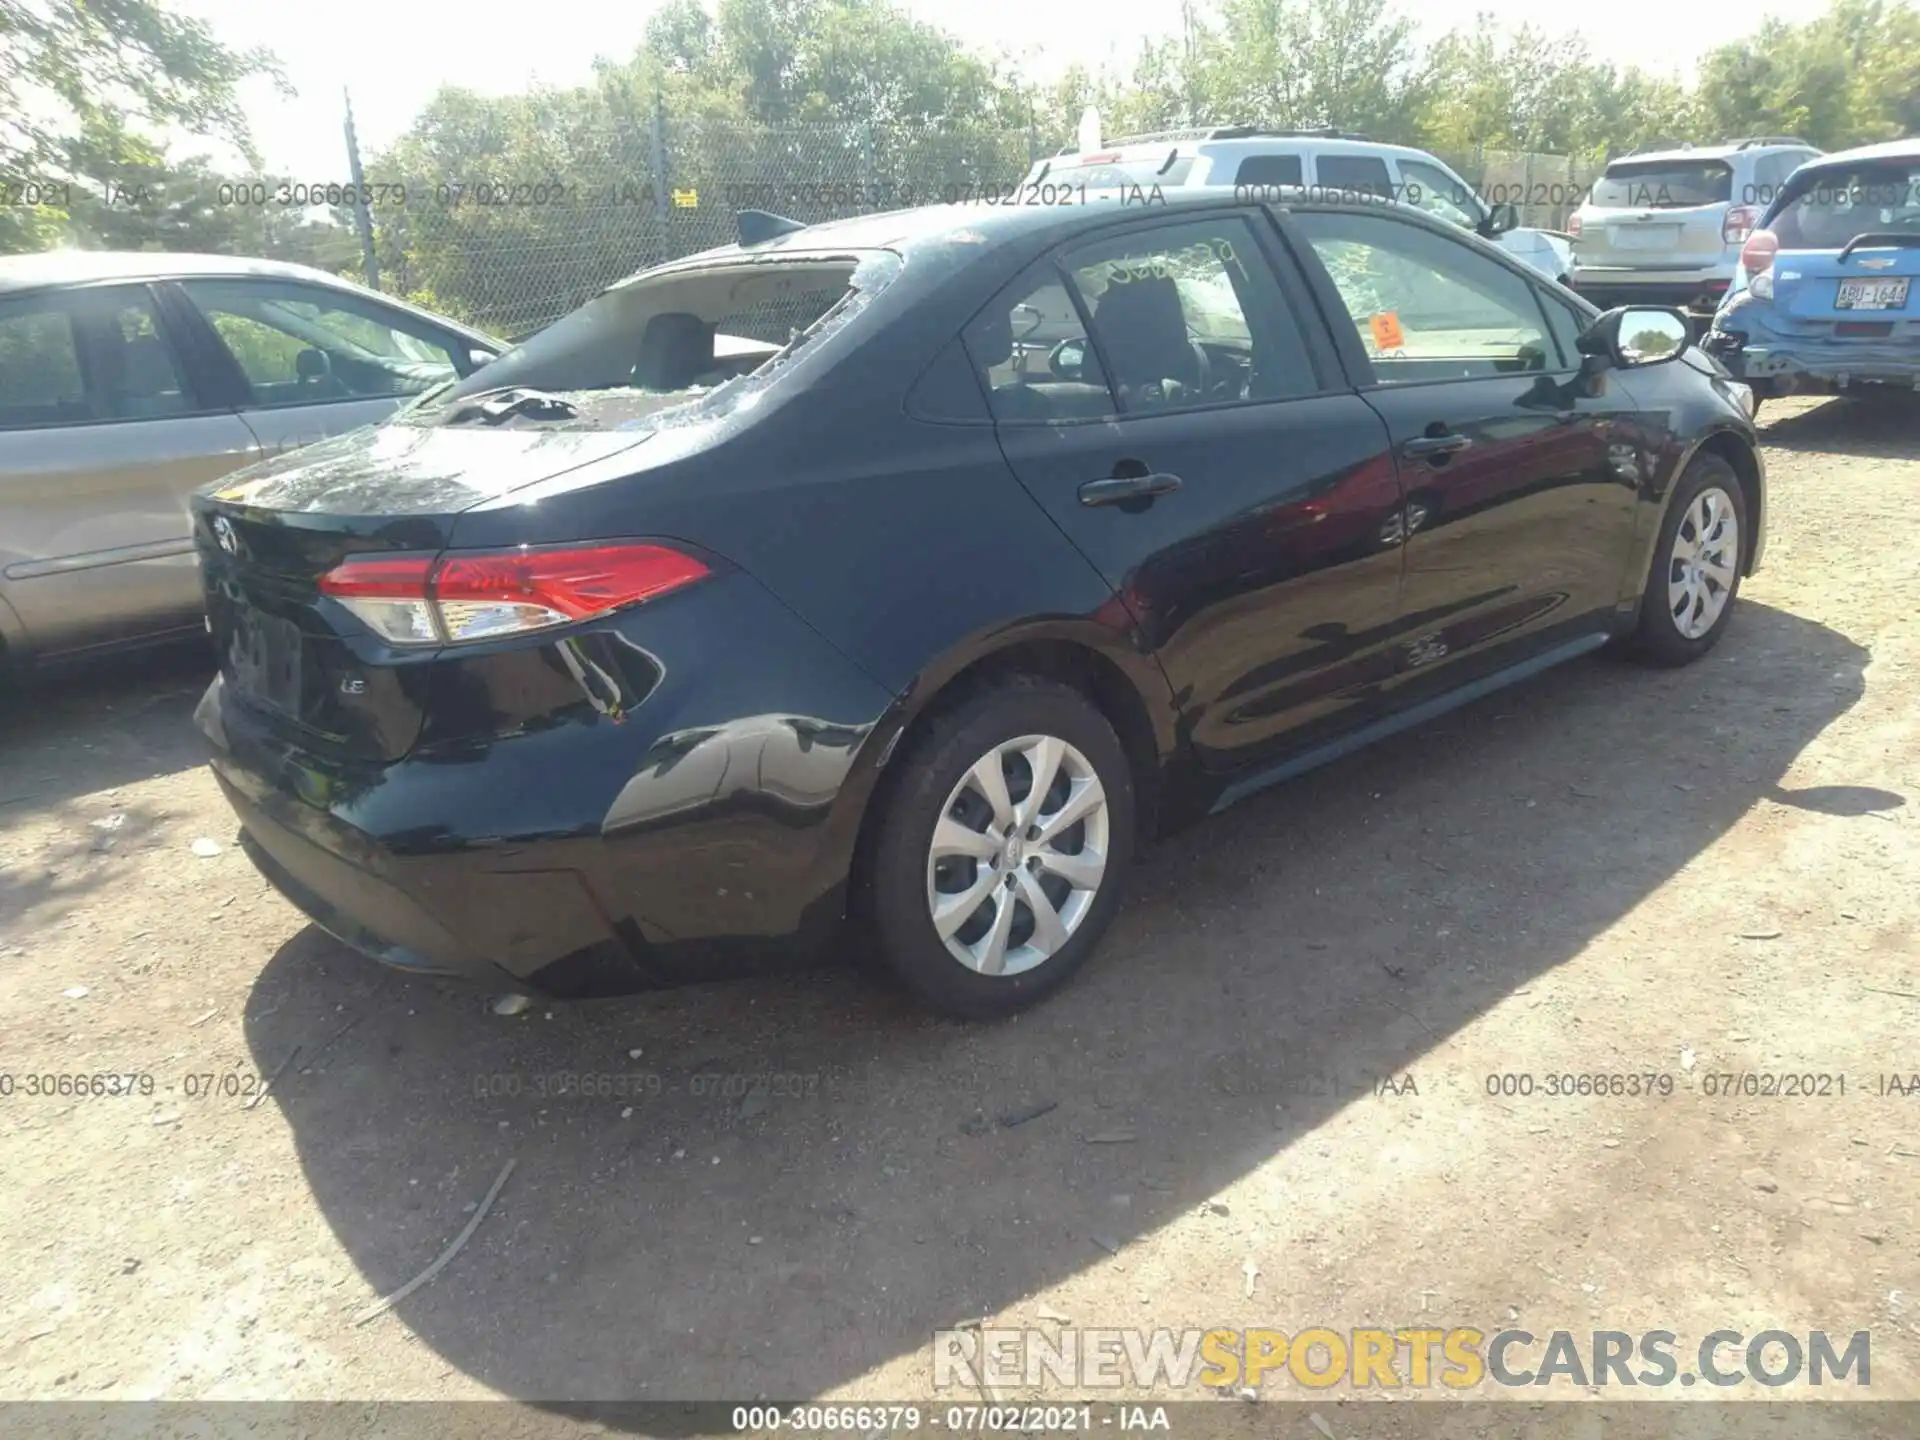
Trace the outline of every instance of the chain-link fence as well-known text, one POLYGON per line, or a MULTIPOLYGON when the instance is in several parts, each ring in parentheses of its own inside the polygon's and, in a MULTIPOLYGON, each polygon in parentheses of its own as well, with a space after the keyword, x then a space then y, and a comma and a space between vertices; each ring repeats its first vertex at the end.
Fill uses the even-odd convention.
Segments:
MULTIPOLYGON (((519 338, 565 313, 614 281, 648 266, 733 241, 739 209, 763 209, 810 223, 945 200, 1015 186, 1037 155, 1053 152, 1028 132, 989 129, 957 122, 925 127, 850 124, 768 127, 657 115, 569 142, 572 166, 567 173, 444 175, 410 174, 376 163, 367 176, 380 286, 506 337, 519 338)), ((1561 230, 1592 177, 1592 168, 1564 156, 1479 152, 1444 156, 1487 202, 1513 202, 1523 224, 1561 230)))
POLYGON ((910 206, 1018 182, 1030 165, 1028 135, 959 125, 923 128, 869 125, 751 127, 692 119, 655 119, 576 147, 596 157, 564 174, 492 174, 471 178, 405 174, 376 165, 368 176, 380 285, 510 338, 526 334, 570 310, 615 280, 651 265, 735 240, 737 211, 758 208, 810 223, 910 206))
POLYGON ((1467 181, 1486 204, 1512 203, 1517 210, 1520 226, 1563 231, 1605 162, 1572 156, 1477 149, 1469 152, 1443 152, 1440 157, 1467 181))

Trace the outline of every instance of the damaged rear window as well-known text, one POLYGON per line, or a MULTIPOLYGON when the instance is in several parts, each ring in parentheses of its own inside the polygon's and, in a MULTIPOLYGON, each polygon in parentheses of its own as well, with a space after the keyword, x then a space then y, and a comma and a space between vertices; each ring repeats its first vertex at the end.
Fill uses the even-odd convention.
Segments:
POLYGON ((865 255, 741 261, 634 278, 615 286, 454 385, 434 393, 405 413, 410 424, 462 424, 475 420, 556 428, 652 427, 717 417, 775 381, 789 363, 853 320, 901 269, 898 257, 887 251, 865 255))

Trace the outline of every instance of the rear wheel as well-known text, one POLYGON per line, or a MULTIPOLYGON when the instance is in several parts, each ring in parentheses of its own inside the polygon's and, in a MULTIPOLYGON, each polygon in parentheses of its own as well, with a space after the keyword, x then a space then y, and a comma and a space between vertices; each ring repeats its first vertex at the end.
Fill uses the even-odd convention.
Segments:
POLYGON ((936 719, 903 760, 903 773, 887 799, 871 867, 872 909, 884 963, 921 997, 944 1013, 975 1019, 1008 1015, 1058 988, 1084 962, 1117 909, 1133 845, 1133 782, 1123 749, 1105 718, 1081 693, 1055 682, 1020 675, 1003 681, 936 719))
POLYGON ((1747 519, 1744 492, 1730 464, 1716 455, 1697 456, 1677 483, 1657 544, 1631 649, 1640 659, 1669 667, 1689 663, 1709 651, 1724 632, 1739 588, 1747 519))

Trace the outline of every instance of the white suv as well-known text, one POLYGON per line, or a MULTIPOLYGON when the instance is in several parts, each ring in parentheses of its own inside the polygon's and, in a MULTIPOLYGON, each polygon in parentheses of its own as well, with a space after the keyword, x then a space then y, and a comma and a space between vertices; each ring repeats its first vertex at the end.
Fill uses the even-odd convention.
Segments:
POLYGON ((1380 143, 1342 131, 1278 131, 1246 125, 1168 131, 1118 138, 1096 151, 1066 150, 1031 167, 1021 190, 1067 187, 1065 195, 1094 190, 1208 185, 1230 186, 1261 196, 1270 190, 1277 201, 1303 186, 1309 194, 1368 194, 1409 204, 1484 236, 1553 280, 1566 284, 1573 261, 1568 240, 1548 231, 1518 227, 1512 205, 1485 205, 1468 183, 1435 156, 1414 148, 1380 143))
POLYGON ((1611 161, 1569 223, 1574 249, 1573 288, 1602 309, 1624 304, 1660 304, 1684 308, 1701 323, 1711 319, 1732 282, 1747 235, 1796 169, 1822 152, 1793 137, 1757 137, 1712 145, 1634 155, 1611 161))

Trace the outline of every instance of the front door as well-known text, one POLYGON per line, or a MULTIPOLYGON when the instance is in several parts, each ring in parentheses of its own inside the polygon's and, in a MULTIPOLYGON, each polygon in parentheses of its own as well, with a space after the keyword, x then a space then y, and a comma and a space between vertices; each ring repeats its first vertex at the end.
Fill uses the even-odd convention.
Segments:
POLYGON ((461 373, 456 338, 362 296, 296 280, 223 277, 180 281, 178 288, 231 359, 243 383, 240 412, 270 457, 385 418, 407 400, 461 373))
POLYGON ((1169 678, 1200 763, 1219 773, 1259 764, 1364 717, 1396 663, 1389 638, 1399 585, 1400 493, 1381 418, 1345 387, 1323 330, 1302 325, 1304 293, 1274 265, 1275 240, 1266 216, 1223 212, 1120 228, 1057 256, 1016 282, 969 327, 966 344, 987 381, 1003 452, 1022 484, 1110 583, 1169 678))
POLYGON ((1457 685, 1567 644, 1587 644, 1610 624, 1633 531, 1638 470, 1620 462, 1616 432, 1635 407, 1623 388, 1603 377, 1595 394, 1583 379, 1565 325, 1550 325, 1545 304, 1560 304, 1514 266, 1429 225, 1381 214, 1327 211, 1298 214, 1290 221, 1320 264, 1325 284, 1351 324, 1344 335, 1356 372, 1372 376, 1362 393, 1387 424, 1407 497, 1402 646, 1408 696, 1457 685), (1445 677, 1429 688, 1420 672, 1445 677))

